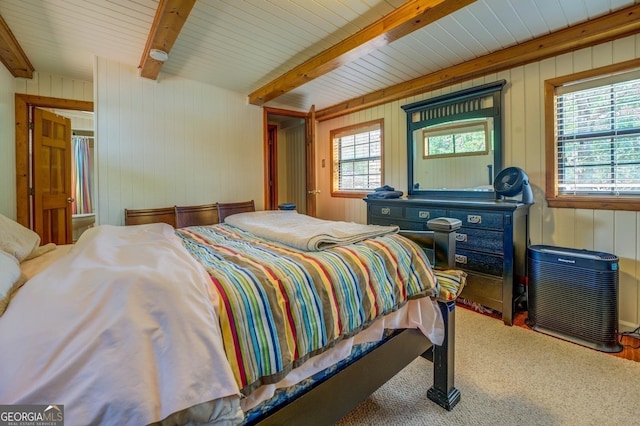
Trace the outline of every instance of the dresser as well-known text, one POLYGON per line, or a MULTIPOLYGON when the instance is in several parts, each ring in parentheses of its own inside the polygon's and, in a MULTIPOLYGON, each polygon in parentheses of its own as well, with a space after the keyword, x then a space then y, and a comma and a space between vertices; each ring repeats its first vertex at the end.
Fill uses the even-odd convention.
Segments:
POLYGON ((402 198, 398 199, 365 199, 367 206, 367 220, 369 224, 388 225, 398 225, 401 229, 412 230, 428 230, 427 221, 437 217, 447 217, 459 219, 463 225, 456 233, 455 267, 466 271, 468 275, 467 282, 461 297, 500 312, 505 324, 512 325, 516 304, 525 300, 526 266, 526 254, 529 237, 528 223, 529 205, 510 200, 402 198))

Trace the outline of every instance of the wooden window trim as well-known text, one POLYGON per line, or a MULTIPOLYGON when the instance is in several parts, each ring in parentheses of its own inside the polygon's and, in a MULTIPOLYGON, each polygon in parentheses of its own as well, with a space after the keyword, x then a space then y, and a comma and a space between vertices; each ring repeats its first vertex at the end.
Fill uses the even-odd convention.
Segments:
POLYGON ((549 207, 558 208, 640 211, 640 196, 621 196, 565 195, 558 193, 558 170, 555 119, 555 88, 570 82, 577 81, 640 67, 640 58, 568 75, 547 80, 544 81, 545 129, 545 193, 546 199, 549 207))
POLYGON ((380 154, 381 170, 381 185, 384 185, 384 119, 381 118, 336 129, 330 131, 330 163, 331 167, 330 172, 331 197, 350 198, 363 198, 373 191, 356 191, 334 190, 334 183, 337 178, 336 173, 336 165, 337 159, 334 158, 334 134, 348 132, 353 129, 369 127, 379 123, 381 138, 381 150, 380 154))
POLYGON ((440 127, 436 129, 426 128, 422 131, 422 151, 423 153, 422 158, 426 160, 431 159, 437 159, 444 158, 487 155, 489 151, 490 136, 489 135, 488 123, 485 119, 481 121, 473 121, 463 124, 453 124, 440 127), (432 133, 447 131, 451 131, 453 134, 457 130, 471 127, 475 125, 482 126, 484 130, 485 139, 484 142, 484 150, 478 151, 458 153, 436 154, 429 155, 427 152, 427 143, 428 135, 432 133))

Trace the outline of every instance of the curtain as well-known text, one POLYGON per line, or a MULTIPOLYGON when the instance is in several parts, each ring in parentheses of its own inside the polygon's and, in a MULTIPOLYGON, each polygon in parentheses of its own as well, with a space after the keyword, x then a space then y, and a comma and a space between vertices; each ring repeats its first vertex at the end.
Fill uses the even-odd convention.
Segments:
POLYGON ((91 165, 91 157, 89 143, 90 138, 81 136, 73 136, 72 141, 72 197, 75 201, 72 204, 72 214, 76 214, 93 213, 92 192, 91 165))

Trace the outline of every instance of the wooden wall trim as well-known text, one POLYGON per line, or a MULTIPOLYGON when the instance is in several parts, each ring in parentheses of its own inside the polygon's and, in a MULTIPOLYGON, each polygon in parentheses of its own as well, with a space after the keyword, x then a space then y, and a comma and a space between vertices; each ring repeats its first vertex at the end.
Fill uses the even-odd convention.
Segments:
POLYGON ((85 101, 39 96, 21 94, 15 93, 15 108, 16 166, 16 192, 17 204, 16 221, 26 227, 30 228, 29 195, 29 177, 30 173, 29 160, 29 107, 54 108, 71 110, 90 111, 94 111, 94 103, 90 101, 85 101))
POLYGON ((346 39, 315 56, 249 94, 249 103, 259 106, 336 69, 373 51, 444 17, 476 1, 477 0, 411 0, 346 39))
POLYGON ((616 39, 640 33, 640 3, 612 13, 505 49, 405 82, 316 111, 316 120, 323 121, 397 100, 453 85, 462 82, 569 52, 599 44, 616 39))

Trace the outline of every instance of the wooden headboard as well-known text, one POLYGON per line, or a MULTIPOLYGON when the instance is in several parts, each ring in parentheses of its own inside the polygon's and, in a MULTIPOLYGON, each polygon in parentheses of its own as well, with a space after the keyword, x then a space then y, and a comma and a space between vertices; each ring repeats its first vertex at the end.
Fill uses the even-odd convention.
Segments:
POLYGON ((179 228, 190 226, 207 225, 219 223, 218 208, 217 204, 208 204, 206 205, 184 206, 175 206, 176 222, 176 227, 179 228))
POLYGON ((237 213, 251 211, 255 211, 255 205, 253 200, 240 202, 230 203, 216 203, 199 205, 166 207, 150 209, 125 209, 124 212, 125 225, 134 225, 163 222, 171 225, 176 228, 191 226, 217 224, 226 216, 237 213))
POLYGON ((171 225, 175 228, 176 222, 175 207, 162 207, 164 208, 146 209, 125 209, 124 211, 125 225, 135 225, 164 222, 171 225))

